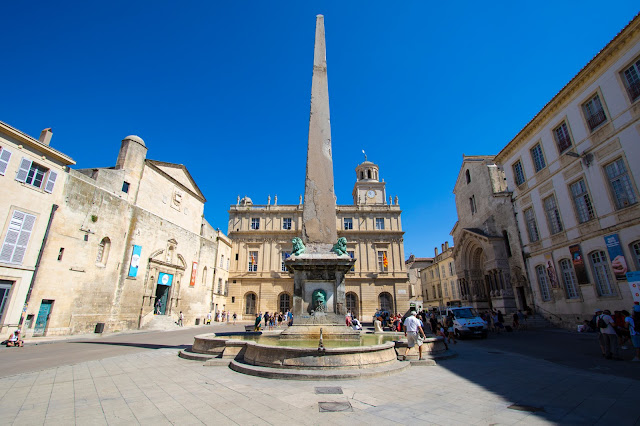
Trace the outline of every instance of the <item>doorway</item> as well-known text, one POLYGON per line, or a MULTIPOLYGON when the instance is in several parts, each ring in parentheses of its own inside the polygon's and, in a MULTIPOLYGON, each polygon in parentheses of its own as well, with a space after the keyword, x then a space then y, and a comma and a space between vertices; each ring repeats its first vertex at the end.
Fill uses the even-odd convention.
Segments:
POLYGON ((42 300, 41 304, 36 321, 33 336, 44 336, 45 334, 52 307, 54 300, 42 300))
POLYGON ((525 288, 522 286, 518 287, 516 287, 517 291, 518 298, 520 303, 521 309, 527 311, 529 308, 526 301, 526 295, 525 288))
POLYGON ((161 315, 165 315, 167 311, 167 303, 170 287, 170 286, 158 284, 156 290, 156 314, 161 315))

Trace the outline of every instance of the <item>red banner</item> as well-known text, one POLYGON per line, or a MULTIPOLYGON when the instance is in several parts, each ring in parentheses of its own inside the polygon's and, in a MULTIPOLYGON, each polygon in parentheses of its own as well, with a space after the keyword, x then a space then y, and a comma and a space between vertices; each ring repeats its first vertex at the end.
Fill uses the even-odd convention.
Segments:
POLYGON ((197 271, 197 262, 193 262, 192 265, 191 277, 190 282, 190 286, 194 286, 196 281, 197 271))

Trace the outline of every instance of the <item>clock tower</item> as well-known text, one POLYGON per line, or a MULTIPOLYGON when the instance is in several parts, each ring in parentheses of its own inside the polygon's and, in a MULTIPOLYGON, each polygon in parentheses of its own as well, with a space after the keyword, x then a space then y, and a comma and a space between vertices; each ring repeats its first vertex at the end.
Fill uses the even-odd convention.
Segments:
POLYGON ((386 205, 386 199, 385 182, 379 180, 379 166, 365 159, 365 161, 356 167, 356 182, 352 194, 355 205, 386 205))

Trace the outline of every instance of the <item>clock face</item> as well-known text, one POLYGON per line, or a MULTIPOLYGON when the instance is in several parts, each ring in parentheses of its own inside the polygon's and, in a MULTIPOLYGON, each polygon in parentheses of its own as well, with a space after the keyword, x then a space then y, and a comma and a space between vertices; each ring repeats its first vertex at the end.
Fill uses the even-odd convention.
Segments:
POLYGON ((367 197, 372 198, 374 198, 376 194, 377 193, 373 190, 369 190, 367 193, 367 197))

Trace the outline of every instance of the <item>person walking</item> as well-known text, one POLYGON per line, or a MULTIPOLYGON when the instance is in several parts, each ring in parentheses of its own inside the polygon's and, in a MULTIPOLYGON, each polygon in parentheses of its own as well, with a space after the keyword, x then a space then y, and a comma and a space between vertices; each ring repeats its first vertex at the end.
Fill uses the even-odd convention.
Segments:
POLYGON ((237 317, 237 315, 234 311, 233 316, 233 325, 237 324, 236 323, 237 317))
POLYGON ((183 325, 184 316, 182 311, 180 311, 179 315, 178 324, 181 328, 183 325))
POLYGON ((446 319, 446 323, 448 338, 450 344, 452 339, 454 344, 458 344, 457 343, 455 336, 454 323, 454 316, 453 312, 449 312, 449 313, 446 319))
POLYGON ((619 359, 619 355, 618 338, 614 326, 615 323, 609 310, 604 310, 602 315, 598 318, 598 325, 603 336, 605 355, 605 359, 613 359, 611 358, 619 359))
POLYGON ((262 314, 261 312, 257 314, 256 317, 254 324, 254 331, 257 332, 260 330, 260 326, 262 319, 262 314))
POLYGON ((625 317, 625 324, 630 334, 630 338, 633 346, 635 350, 635 357, 630 361, 636 362, 640 362, 640 333, 637 331, 640 331, 640 309, 638 312, 634 311, 634 317, 628 311, 624 310, 622 312, 625 317))
POLYGON ((409 350, 417 344, 419 351, 419 360, 422 360, 422 350, 423 340, 426 336, 422 328, 420 320, 416 318, 417 312, 415 311, 411 311, 411 315, 406 318, 404 322, 404 331, 407 338, 407 347, 403 356, 403 361, 406 360, 409 350), (421 334, 422 338, 419 337, 421 334))

